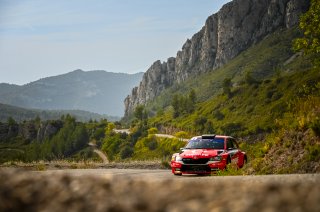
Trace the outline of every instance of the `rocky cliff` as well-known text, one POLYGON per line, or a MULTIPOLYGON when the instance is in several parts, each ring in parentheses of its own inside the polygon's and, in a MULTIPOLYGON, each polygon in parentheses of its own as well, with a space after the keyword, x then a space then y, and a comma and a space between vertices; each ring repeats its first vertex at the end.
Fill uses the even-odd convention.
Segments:
POLYGON ((58 120, 54 121, 48 121, 42 122, 39 124, 37 124, 31 121, 18 124, 18 123, 11 124, 3 123, 0 122, 0 142, 4 142, 14 138, 17 137, 23 138, 26 142, 36 141, 40 142, 40 143, 44 141, 45 139, 50 138, 58 132, 63 126, 63 122, 58 120))
POLYGON ((298 24, 299 15, 308 9, 309 4, 309 0, 235 0, 223 6, 219 12, 208 17, 204 27, 190 39, 187 40, 180 51, 178 51, 176 57, 171 57, 165 62, 156 61, 145 73, 138 87, 133 88, 132 93, 125 100, 125 116, 129 115, 137 105, 143 104, 159 95, 161 91, 175 83, 179 83, 195 75, 214 70, 222 66, 242 52, 268 35, 280 28, 290 28, 298 24))

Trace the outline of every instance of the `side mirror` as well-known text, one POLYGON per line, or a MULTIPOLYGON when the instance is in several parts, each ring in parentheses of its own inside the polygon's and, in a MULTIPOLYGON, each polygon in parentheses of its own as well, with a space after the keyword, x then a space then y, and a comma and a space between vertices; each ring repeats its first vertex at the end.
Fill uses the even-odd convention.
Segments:
POLYGON ((180 151, 184 151, 186 149, 184 148, 180 148, 180 151))

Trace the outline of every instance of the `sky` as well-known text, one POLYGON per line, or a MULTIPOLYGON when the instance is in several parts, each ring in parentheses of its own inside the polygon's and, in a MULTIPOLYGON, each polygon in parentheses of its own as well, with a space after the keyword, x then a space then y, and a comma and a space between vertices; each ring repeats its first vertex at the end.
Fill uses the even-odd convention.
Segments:
POLYGON ((181 49, 184 42, 203 27, 208 16, 214 14, 226 3, 231 0, 89 0, 0 0, 0 82, 22 85, 41 78, 63 74, 78 69, 86 71, 95 70, 103 70, 111 72, 133 73, 144 72, 157 60, 166 61, 168 57, 176 56, 177 51, 181 49))

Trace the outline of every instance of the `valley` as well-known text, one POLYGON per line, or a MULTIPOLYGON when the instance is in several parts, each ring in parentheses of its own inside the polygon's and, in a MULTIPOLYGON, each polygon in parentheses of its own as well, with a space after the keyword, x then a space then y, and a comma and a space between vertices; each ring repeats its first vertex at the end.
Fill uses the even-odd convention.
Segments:
MULTIPOLYGON (((7 164, 19 162, 48 161, 57 160, 102 162, 96 153, 102 150, 111 162, 156 161, 164 167, 168 168, 172 154, 185 145, 185 141, 196 135, 207 134, 231 135, 237 139, 242 150, 247 152, 250 162, 241 170, 228 170, 225 175, 316 173, 320 172, 320 143, 319 139, 320 131, 319 113, 320 99, 320 79, 318 62, 319 56, 318 52, 304 53, 300 39, 307 39, 302 18, 314 13, 306 13, 310 4, 306 1, 267 1, 235 0, 222 7, 219 12, 208 17, 202 29, 186 41, 175 57, 171 57, 165 62, 155 61, 146 72, 133 75, 96 71, 87 72, 78 70, 62 75, 46 78, 21 86, 1 84, 0 100, 6 103, 0 105, 0 138, 1 163, 7 164), (124 117, 121 119, 111 116, 98 115, 111 107, 118 111, 109 113, 119 115, 124 109, 124 117), (51 110, 28 109, 6 105, 10 103, 33 108, 43 108, 51 110), (173 137, 159 137, 158 134, 169 134, 173 137), (96 151, 89 147, 89 143, 96 145, 96 151), (97 113, 81 111, 76 108, 89 110, 97 113), (65 108, 70 110, 52 110, 55 108, 65 108)), ((310 11, 318 4, 313 2, 310 11)))

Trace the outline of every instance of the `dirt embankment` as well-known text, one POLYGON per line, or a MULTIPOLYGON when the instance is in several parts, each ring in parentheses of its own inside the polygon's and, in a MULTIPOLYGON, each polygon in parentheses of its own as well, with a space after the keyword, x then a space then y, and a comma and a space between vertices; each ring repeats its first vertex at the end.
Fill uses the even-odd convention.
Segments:
POLYGON ((0 170, 0 211, 304 211, 320 211, 320 177, 316 174, 313 180, 299 181, 263 181, 263 179, 245 183, 239 180, 215 180, 217 178, 189 178, 185 180, 178 178, 162 180, 154 180, 140 179, 122 176, 106 177, 89 176, 89 175, 78 176, 56 173, 46 174, 12 170, 0 170))

